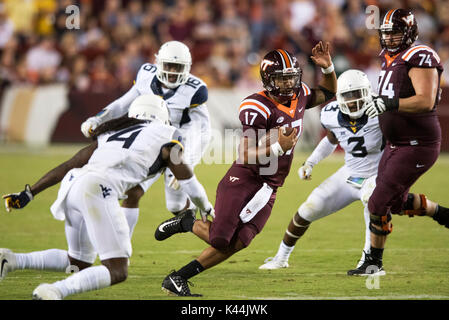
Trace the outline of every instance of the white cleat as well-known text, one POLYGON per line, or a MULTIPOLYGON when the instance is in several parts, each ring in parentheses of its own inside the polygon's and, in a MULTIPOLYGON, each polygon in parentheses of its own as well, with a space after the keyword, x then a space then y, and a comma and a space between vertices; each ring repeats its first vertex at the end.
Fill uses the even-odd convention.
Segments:
POLYGON ((14 253, 10 250, 9 249, 1 248, 0 251, 0 281, 1 281, 7 276, 8 272, 13 270, 15 269, 16 261, 14 253))
POLYGON ((62 300, 62 297, 63 298, 61 293, 57 288, 50 284, 44 283, 38 286, 33 292, 32 297, 33 300, 62 300))
POLYGON ((289 266, 288 262, 286 260, 282 260, 276 257, 270 257, 266 259, 265 258, 264 264, 259 267, 259 269, 270 270, 272 270, 284 268, 288 268, 289 266))

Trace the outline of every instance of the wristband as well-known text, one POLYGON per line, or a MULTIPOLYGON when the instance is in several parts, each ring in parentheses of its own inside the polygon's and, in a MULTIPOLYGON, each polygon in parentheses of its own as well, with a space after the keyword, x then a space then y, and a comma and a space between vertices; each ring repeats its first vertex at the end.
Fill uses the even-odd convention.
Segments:
POLYGON ((325 74, 329 74, 334 72, 334 65, 332 62, 331 65, 325 69, 321 68, 322 73, 325 74))
POLYGON ((385 104, 385 105, 387 111, 398 110, 399 108, 399 98, 394 98, 390 99, 383 99, 385 104))
POLYGON ((273 144, 270 147, 271 151, 277 156, 281 156, 285 153, 284 152, 280 144, 278 143, 280 142, 277 142, 273 144))

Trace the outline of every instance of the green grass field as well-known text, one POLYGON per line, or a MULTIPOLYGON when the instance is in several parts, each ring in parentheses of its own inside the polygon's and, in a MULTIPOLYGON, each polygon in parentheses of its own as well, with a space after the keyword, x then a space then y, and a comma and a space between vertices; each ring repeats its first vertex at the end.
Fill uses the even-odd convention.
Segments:
MULTIPOLYGON (((223 263, 191 279, 195 286, 191 290, 205 295, 199 299, 215 300, 294 299, 449 299, 449 230, 426 217, 409 218, 397 216, 393 218, 394 232, 389 236, 384 256, 384 266, 388 274, 380 278, 379 289, 367 289, 366 278, 346 276, 346 270, 354 267, 360 256, 364 237, 363 209, 361 203, 354 203, 341 211, 314 223, 303 238, 299 241, 290 260, 290 268, 272 271, 258 270, 264 259, 275 254, 288 223, 298 207, 315 187, 344 163, 341 155, 333 155, 315 167, 312 182, 300 181, 296 173, 307 154, 297 154, 291 172, 283 188, 279 190, 273 212, 264 229, 253 241, 250 246, 223 263)), ((166 211, 162 180, 158 180, 141 201, 140 217, 132 239, 133 251, 128 280, 124 283, 102 290, 68 297, 75 300, 122 299, 174 300, 179 298, 166 296, 161 290, 162 279, 173 269, 178 269, 198 256, 207 245, 192 234, 180 234, 161 242, 154 240, 153 233, 158 224, 172 215, 166 211)), ((48 209, 56 198, 58 187, 54 186, 40 194, 23 210, 7 213, 2 205, 0 212, 0 247, 5 247, 17 252, 27 252, 52 248, 66 249, 64 223, 54 219, 48 209)), ((34 150, 1 146, 0 152, 0 194, 21 191, 26 183, 33 183, 43 174, 72 155, 80 146, 62 147, 34 150)), ((67 274, 27 270, 10 273, 6 279, 0 283, 0 300, 30 299, 33 289, 42 282, 52 282, 65 278, 67 274)), ((417 182, 412 191, 424 193, 434 201, 449 205, 448 192, 449 155, 441 155, 435 166, 417 182)), ((196 174, 205 187, 210 199, 214 203, 216 186, 228 168, 227 165, 201 165, 196 168, 196 174)))

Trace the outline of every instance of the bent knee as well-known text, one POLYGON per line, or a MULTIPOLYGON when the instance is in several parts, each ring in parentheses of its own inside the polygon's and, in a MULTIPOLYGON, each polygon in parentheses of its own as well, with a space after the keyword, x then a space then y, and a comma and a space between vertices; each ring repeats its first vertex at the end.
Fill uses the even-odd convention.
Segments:
POLYGON ((224 238, 216 237, 210 239, 210 245, 216 249, 219 250, 223 251, 228 249, 230 245, 230 241, 224 238))
POLYGON ((128 276, 128 268, 126 267, 122 267, 124 268, 118 268, 108 269, 110 273, 111 279, 111 284, 114 284, 122 282, 126 280, 128 276))

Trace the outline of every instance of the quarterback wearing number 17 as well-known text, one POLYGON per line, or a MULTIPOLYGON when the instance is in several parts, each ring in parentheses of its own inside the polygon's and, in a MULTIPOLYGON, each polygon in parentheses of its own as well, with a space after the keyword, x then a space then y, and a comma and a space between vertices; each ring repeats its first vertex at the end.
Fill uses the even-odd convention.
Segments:
POLYGON ((215 206, 215 217, 213 221, 190 220, 189 214, 184 218, 177 217, 162 223, 156 230, 155 238, 163 241, 175 233, 191 231, 209 245, 197 258, 178 270, 167 275, 162 284, 162 289, 168 293, 179 296, 192 296, 187 281, 197 274, 222 262, 237 252, 247 247, 256 235, 261 232, 271 213, 276 196, 277 189, 282 186, 290 170, 293 157, 293 150, 302 131, 304 111, 331 99, 335 95, 337 82, 329 50, 329 45, 320 42, 313 48, 311 58, 324 74, 318 88, 311 89, 301 81, 302 71, 296 58, 287 51, 280 49, 267 53, 260 63, 260 72, 264 90, 244 98, 239 109, 239 118, 243 127, 243 135, 240 142, 239 157, 233 164, 218 185, 215 206))

